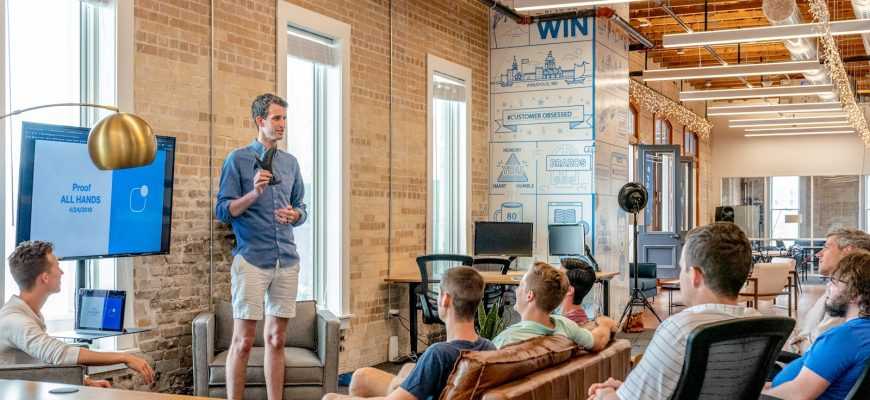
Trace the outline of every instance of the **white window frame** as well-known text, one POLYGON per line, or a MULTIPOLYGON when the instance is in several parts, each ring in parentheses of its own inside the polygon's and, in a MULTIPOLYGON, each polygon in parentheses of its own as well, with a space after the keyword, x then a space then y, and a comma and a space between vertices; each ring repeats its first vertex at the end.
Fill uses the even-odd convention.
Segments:
MULTIPOLYGON (((134 38, 133 34, 134 14, 132 1, 122 0, 114 0, 115 7, 116 57, 116 106, 123 112, 134 112, 134 38)), ((115 258, 116 278, 115 286, 127 292, 127 299, 125 309, 125 326, 135 325, 134 306, 134 289, 133 258, 115 258)), ((6 10, 7 0, 0 0, 0 114, 11 111, 7 107, 6 67, 7 63, 6 10)), ((0 271, 0 305, 4 304, 7 297, 5 291, 5 270, 8 266, 5 245, 5 229, 1 229, 0 237, 0 255, 3 261, 0 271)), ((6 157, 7 136, 6 121, 0 122, 0 160, 4 169, 9 161, 6 157)), ((134 335, 125 335, 117 339, 116 346, 118 350, 132 350, 136 345, 134 335)), ((0 226, 6 226, 6 207, 5 194, 0 199, 0 226)), ((6 178, 5 173, 0 173, 0 188, 5 188, 6 178)), ((109 366, 102 369, 113 369, 109 366)))
POLYGON ((433 227, 433 215, 434 199, 433 194, 434 172, 431 167, 433 162, 434 123, 433 114, 433 82, 436 72, 445 75, 461 80, 465 83, 466 93, 466 124, 465 161, 465 181, 460 185, 465 188, 460 204, 464 211, 460 225, 464 227, 462 231, 463 235, 460 239, 461 247, 465 249, 466 254, 471 254, 470 242, 471 232, 471 209, 470 205, 471 187, 471 157, 472 137, 471 123, 472 107, 472 92, 473 86, 471 69, 436 56, 432 54, 427 54, 427 178, 427 234, 426 245, 427 253, 431 253, 432 249, 433 227))
MULTIPOLYGON (((341 84, 341 138, 325 138, 324 148, 329 148, 329 163, 323 163, 327 177, 322 193, 331 193, 323 199, 327 210, 316 210, 322 215, 323 230, 314 234, 330 240, 320 240, 320 249, 314 249, 321 254, 324 268, 317 272, 317 265, 314 272, 323 278, 315 277, 315 295, 322 293, 325 299, 318 299, 319 307, 328 309, 342 320, 342 329, 346 328, 352 316, 350 305, 350 194, 349 168, 351 91, 350 86, 350 68, 351 26, 345 23, 288 3, 284 0, 277 0, 276 37, 276 92, 283 97, 287 97, 287 26, 293 25, 333 39, 338 49, 341 84)), ((317 155, 322 159, 325 155, 317 155)))

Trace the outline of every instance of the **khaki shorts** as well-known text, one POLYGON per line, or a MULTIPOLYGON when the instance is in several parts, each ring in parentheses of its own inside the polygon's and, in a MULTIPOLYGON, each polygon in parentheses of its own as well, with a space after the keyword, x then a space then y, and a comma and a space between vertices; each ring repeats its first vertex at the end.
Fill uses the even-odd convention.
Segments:
POLYGON ((259 268, 249 263, 240 255, 235 255, 231 269, 231 293, 234 319, 253 320, 262 320, 264 316, 264 295, 265 297, 265 314, 281 318, 295 318, 296 299, 298 286, 299 264, 289 267, 259 268))

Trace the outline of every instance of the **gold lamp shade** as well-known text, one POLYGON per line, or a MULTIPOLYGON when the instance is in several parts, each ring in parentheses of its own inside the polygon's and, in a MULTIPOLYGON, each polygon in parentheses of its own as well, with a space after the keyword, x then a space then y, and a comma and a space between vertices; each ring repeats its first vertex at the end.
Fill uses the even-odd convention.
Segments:
POLYGON ((149 124, 139 116, 133 114, 120 112, 110 115, 102 119, 91 129, 88 139, 88 146, 89 154, 94 164, 101 170, 109 170, 136 167, 148 165, 155 159, 157 147, 156 138, 149 124))

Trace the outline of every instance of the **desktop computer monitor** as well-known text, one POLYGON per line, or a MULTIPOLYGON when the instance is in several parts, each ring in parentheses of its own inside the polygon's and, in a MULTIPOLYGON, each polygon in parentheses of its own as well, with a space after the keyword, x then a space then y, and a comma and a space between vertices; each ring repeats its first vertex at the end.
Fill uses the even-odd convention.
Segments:
POLYGON ((479 256, 506 256, 529 257, 533 255, 533 223, 479 221, 475 222, 474 243, 474 255, 479 256))
POLYGON ((568 225, 562 224, 550 224, 548 229, 549 254, 552 256, 578 256, 585 255, 584 246, 585 248, 585 233, 583 227, 579 224, 572 224, 568 225))

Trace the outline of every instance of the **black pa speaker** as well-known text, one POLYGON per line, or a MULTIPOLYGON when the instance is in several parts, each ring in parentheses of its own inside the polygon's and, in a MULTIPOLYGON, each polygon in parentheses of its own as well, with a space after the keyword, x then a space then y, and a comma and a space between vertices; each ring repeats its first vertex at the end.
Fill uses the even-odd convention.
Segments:
POLYGON ((734 222, 735 216, 735 212, 733 206, 720 206, 715 208, 715 222, 734 222))

